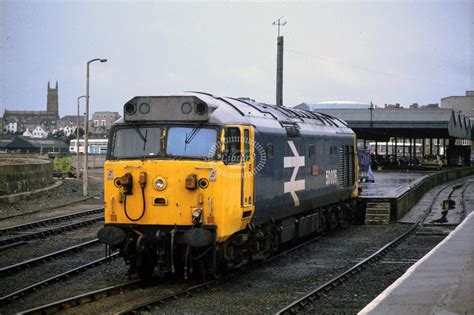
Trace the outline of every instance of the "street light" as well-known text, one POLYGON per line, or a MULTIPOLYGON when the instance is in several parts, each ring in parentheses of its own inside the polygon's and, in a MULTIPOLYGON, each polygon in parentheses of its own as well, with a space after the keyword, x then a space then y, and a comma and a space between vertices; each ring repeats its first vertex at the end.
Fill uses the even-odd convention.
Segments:
POLYGON ((90 64, 96 61, 100 61, 102 63, 107 62, 107 59, 96 58, 88 61, 87 63, 86 82, 86 107, 85 120, 84 151, 84 165, 83 188, 83 196, 87 196, 88 192, 88 139, 89 125, 88 121, 89 113, 89 90, 90 64))
POLYGON ((84 95, 77 97, 77 118, 76 137, 77 140, 76 145, 76 152, 77 156, 76 167, 76 178, 79 178, 80 169, 79 156, 80 158, 79 151, 79 141, 80 135, 79 137, 80 119, 80 110, 79 112, 80 106, 80 99, 87 97, 84 95))

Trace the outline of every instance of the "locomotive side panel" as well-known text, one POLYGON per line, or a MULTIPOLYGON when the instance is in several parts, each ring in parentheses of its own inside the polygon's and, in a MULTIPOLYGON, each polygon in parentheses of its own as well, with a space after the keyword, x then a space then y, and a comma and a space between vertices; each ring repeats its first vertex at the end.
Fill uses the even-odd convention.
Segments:
POLYGON ((285 135, 277 133, 260 132, 257 139, 263 147, 273 146, 273 152, 272 157, 267 159, 265 166, 255 175, 256 187, 256 209, 252 223, 259 224, 306 212, 310 210, 350 199, 355 186, 354 169, 350 172, 349 167, 341 167, 341 159, 347 158, 346 164, 354 165, 353 142, 353 136, 345 134, 315 133, 302 135, 298 138, 289 138, 285 135), (340 185, 339 178, 343 178, 351 176, 352 180, 346 181, 345 185, 340 185))
POLYGON ((284 167, 283 155, 282 151, 287 145, 287 135, 280 129, 276 129, 262 130, 262 128, 256 128, 256 141, 265 151, 266 161, 256 161, 255 184, 255 212, 251 223, 258 225, 268 221, 286 208, 286 196, 284 196, 284 183, 287 173, 284 167))

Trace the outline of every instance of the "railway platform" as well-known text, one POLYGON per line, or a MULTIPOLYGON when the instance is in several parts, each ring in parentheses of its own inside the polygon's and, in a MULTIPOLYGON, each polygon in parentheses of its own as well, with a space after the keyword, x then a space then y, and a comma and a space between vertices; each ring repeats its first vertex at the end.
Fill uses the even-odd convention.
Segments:
POLYGON ((474 314, 474 212, 471 212, 461 224, 425 256, 406 271, 404 275, 397 280, 363 309, 358 314, 474 314))
POLYGON ((387 224, 387 223, 400 220, 423 196, 428 191, 439 184, 472 174, 474 174, 474 167, 457 168, 447 169, 441 171, 394 171, 374 172, 375 183, 359 183, 359 186, 362 190, 358 199, 358 208, 365 213, 365 224, 387 224))
POLYGON ((363 198, 398 198, 422 181, 433 172, 409 171, 384 171, 382 172, 374 172, 375 182, 373 183, 358 183, 362 190, 360 197, 363 198))

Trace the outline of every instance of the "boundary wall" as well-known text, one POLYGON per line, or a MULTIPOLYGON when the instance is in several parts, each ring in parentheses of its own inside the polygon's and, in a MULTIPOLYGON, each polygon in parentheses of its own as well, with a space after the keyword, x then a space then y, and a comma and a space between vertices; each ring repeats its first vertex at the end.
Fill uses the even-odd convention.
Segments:
POLYGON ((0 197, 40 189, 53 185, 53 168, 52 161, 48 160, 31 158, 9 158, 0 158, 0 197))

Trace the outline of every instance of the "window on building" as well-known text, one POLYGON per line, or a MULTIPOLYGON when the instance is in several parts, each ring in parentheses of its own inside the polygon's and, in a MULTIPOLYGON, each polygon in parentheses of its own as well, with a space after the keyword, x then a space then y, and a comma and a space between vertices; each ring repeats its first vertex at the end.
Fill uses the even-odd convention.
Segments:
POLYGON ((106 126, 106 120, 102 119, 101 122, 101 126, 106 126))
POLYGON ((95 127, 99 126, 99 120, 94 120, 94 126, 97 126, 95 127))

